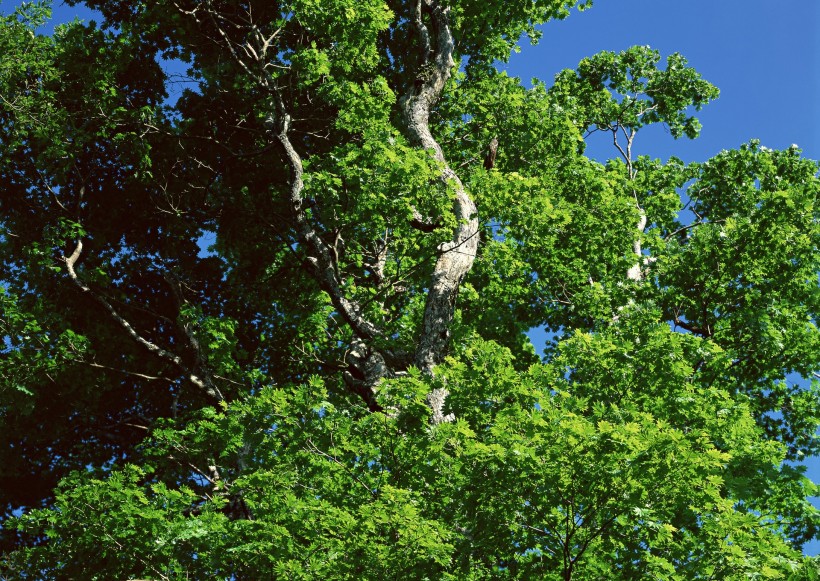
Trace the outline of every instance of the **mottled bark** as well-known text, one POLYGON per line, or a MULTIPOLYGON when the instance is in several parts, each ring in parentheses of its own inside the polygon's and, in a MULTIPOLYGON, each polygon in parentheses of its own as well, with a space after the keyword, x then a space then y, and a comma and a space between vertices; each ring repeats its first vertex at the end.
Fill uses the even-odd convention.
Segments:
MULTIPOLYGON (((460 284, 474 262, 479 241, 476 208, 458 176, 448 165, 441 147, 430 132, 429 117, 431 108, 439 97, 455 65, 453 58, 454 42, 449 26, 448 10, 435 0, 416 0, 414 25, 420 39, 422 53, 414 84, 400 100, 405 130, 412 142, 430 152, 441 168, 440 179, 454 192, 453 211, 458 223, 451 239, 441 244, 429 287, 422 326, 415 357, 415 365, 425 373, 431 374, 433 368, 443 357, 449 337, 456 297, 460 284)), ((432 422, 436 424, 453 419, 443 414, 447 391, 443 388, 433 389, 428 399, 432 412, 432 422)))
POLYGON ((377 387, 383 379, 394 376, 393 370, 389 367, 382 354, 370 347, 363 340, 356 338, 346 356, 346 360, 349 365, 348 369, 344 374, 344 379, 349 389, 361 397, 371 411, 378 411, 382 409, 375 398, 377 387))
POLYGON ((415 359, 417 367, 427 373, 442 359, 447 343, 459 285, 475 260, 478 243, 478 224, 475 205, 455 172, 448 166, 442 150, 430 131, 429 118, 431 107, 439 97, 454 68, 454 41, 449 27, 448 10, 435 0, 417 0, 414 25, 421 41, 422 58, 416 81, 400 101, 406 133, 415 144, 428 150, 441 167, 440 179, 454 192, 453 211, 458 223, 451 239, 441 244, 429 287, 423 322, 415 359))

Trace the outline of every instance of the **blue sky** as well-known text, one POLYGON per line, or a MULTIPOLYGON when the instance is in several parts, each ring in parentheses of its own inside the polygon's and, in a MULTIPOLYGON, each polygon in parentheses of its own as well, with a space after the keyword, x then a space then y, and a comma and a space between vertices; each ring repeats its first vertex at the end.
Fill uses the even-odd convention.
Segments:
MULTIPOLYGON (((694 68, 721 90, 721 98, 706 106, 698 115, 703 125, 701 136, 695 140, 674 140, 660 127, 645 128, 636 138, 635 151, 665 160, 673 155, 688 161, 704 161, 724 149, 731 149, 754 138, 769 148, 782 149, 796 143, 808 158, 820 159, 820 0, 596 0, 594 7, 583 13, 574 13, 565 21, 547 23, 540 45, 532 46, 525 42, 520 53, 513 56, 506 68, 510 74, 528 80, 534 77, 550 83, 555 74, 565 68, 574 68, 581 59, 603 50, 620 51, 635 45, 648 45, 660 51, 663 58, 674 52, 682 53, 694 68)), ((58 2, 54 6, 54 22, 94 18, 82 7, 70 8, 58 2)), ((592 142, 587 153, 594 157, 615 157, 609 143, 592 142)), ((808 464, 809 476, 820 482, 820 459, 814 458, 808 464)), ((820 542, 814 542, 805 549, 810 554, 820 554, 820 542)), ((11 10, 17 3, 6 0, 0 7, 2 13, 11 10)))
POLYGON ((661 127, 645 129, 636 140, 637 151, 665 159, 674 154, 686 161, 704 161, 723 149, 733 148, 755 137, 772 149, 786 148, 796 142, 808 157, 820 160, 820 1, 808 0, 596 0, 592 9, 582 13, 573 13, 566 21, 547 23, 541 43, 535 47, 525 43, 520 53, 513 55, 507 67, 509 73, 527 80, 535 76, 549 83, 557 72, 565 68, 574 68, 581 59, 603 50, 620 51, 635 45, 648 45, 666 55, 679 52, 709 81, 721 90, 720 98, 705 107, 698 115, 704 127, 699 139, 674 141, 661 127))

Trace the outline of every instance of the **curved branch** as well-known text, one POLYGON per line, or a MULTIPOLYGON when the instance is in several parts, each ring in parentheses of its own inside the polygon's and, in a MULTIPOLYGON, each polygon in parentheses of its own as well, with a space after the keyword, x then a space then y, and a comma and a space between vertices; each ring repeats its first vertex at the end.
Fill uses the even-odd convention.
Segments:
MULTIPOLYGON (((287 195, 290 207, 289 223, 294 227, 301 247, 306 251, 304 260, 308 270, 331 300, 333 307, 350 327, 354 334, 354 343, 360 341, 369 342, 382 335, 381 330, 364 316, 362 305, 346 297, 344 287, 339 271, 338 255, 335 247, 325 242, 309 219, 302 194, 303 186, 303 166, 301 157, 294 147, 289 136, 292 126, 292 119, 284 103, 280 88, 269 69, 268 52, 275 37, 281 32, 281 27, 266 39, 253 22, 239 26, 246 29, 245 41, 235 41, 222 26, 227 21, 214 9, 206 7, 202 16, 189 11, 179 10, 184 14, 192 17, 201 25, 206 16, 218 34, 210 40, 224 46, 238 67, 270 95, 268 116, 264 124, 268 136, 271 142, 281 148, 290 170, 289 190, 287 195), (256 42, 256 46, 251 46, 250 42, 256 42)), ((356 384, 356 391, 363 392, 365 401, 372 407, 374 390, 380 379, 391 374, 380 354, 369 347, 364 358, 351 357, 347 360, 365 380, 356 384)))
POLYGON ((292 172, 289 195, 292 216, 300 239, 311 251, 307 259, 313 274, 323 290, 328 294, 334 307, 357 335, 366 340, 372 339, 380 335, 380 330, 363 316, 358 305, 345 297, 338 274, 338 266, 333 252, 312 227, 304 209, 304 201, 302 197, 303 182, 302 178, 303 172, 302 160, 290 141, 288 134, 291 126, 291 117, 287 112, 277 91, 275 95, 277 114, 277 120, 269 119, 268 125, 275 128, 275 137, 283 149, 292 172))
POLYGON ((460 284, 475 260, 479 239, 476 207, 458 176, 448 165, 441 147, 430 132, 429 117, 431 108, 439 97, 455 65, 453 58, 454 42, 449 26, 449 12, 436 0, 417 0, 414 24, 422 43, 421 63, 415 83, 399 101, 405 129, 412 142, 429 151, 441 167, 439 179, 454 190, 453 211, 458 223, 451 239, 441 244, 429 287, 421 333, 415 359, 416 366, 424 372, 431 373, 434 366, 441 361, 449 338, 449 329, 455 308, 455 300, 460 284), (433 34, 424 22, 425 13, 429 18, 433 34))
POLYGON ((218 389, 209 381, 192 372, 184 363, 181 357, 162 348, 141 336, 126 319, 122 317, 106 298, 96 293, 80 279, 74 267, 82 252, 83 248, 82 240, 78 240, 76 247, 71 255, 63 258, 70 278, 81 291, 90 295, 108 311, 111 316, 127 333, 134 340, 152 353, 172 363, 182 371, 190 382, 202 390, 210 397, 219 401, 225 400, 218 389))

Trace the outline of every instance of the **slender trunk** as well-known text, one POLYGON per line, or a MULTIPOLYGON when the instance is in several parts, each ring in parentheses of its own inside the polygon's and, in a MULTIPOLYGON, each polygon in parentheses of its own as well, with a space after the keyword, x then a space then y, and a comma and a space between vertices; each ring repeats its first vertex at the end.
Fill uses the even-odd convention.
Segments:
POLYGON ((637 226, 637 236, 633 244, 633 252, 636 256, 636 263, 627 271, 627 277, 629 280, 638 281, 642 280, 643 276, 642 270, 645 263, 645 258, 642 253, 641 238, 647 223, 647 217, 644 211, 641 208, 639 222, 637 226))

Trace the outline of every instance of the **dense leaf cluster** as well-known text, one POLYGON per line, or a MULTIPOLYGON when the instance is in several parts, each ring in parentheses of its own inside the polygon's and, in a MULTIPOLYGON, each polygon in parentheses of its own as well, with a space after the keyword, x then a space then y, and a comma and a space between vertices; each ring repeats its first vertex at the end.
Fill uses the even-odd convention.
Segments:
POLYGON ((799 552, 820 530, 820 518, 808 499, 817 493, 798 462, 820 452, 820 332, 820 182, 817 165, 795 148, 773 152, 754 140, 699 164, 632 155, 642 127, 662 122, 674 137, 696 138, 701 126, 693 114, 719 93, 676 53, 665 59, 648 47, 599 54, 530 88, 496 69, 525 34, 536 41, 543 25, 591 2, 435 0, 137 1, 89 0, 103 22, 64 24, 48 37, 36 31, 50 17, 47 3, 26 3, 0 21, 0 500, 1 578, 676 579, 817 578, 816 564, 799 552), (603 164, 584 156, 585 139, 597 131, 612 134, 614 158, 603 164), (536 326, 551 332, 543 358, 527 335, 536 326))

